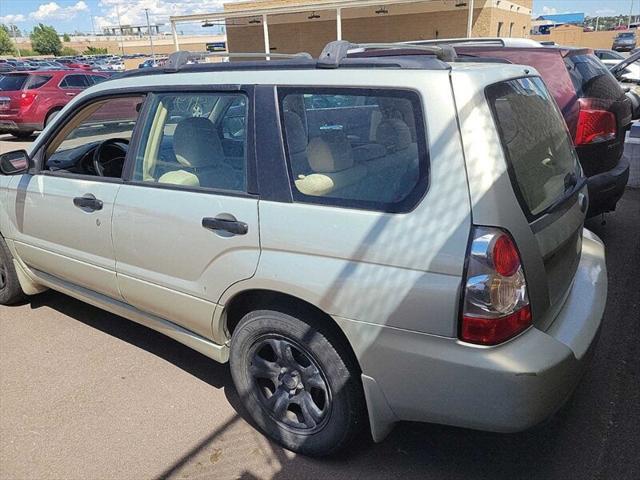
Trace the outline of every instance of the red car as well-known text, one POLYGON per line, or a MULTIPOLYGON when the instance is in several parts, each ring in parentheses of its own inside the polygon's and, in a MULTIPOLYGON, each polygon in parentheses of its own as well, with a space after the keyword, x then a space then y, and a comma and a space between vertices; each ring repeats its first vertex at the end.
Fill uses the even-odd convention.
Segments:
POLYGON ((39 70, 28 72, 11 72, 0 76, 0 134, 9 133, 19 138, 31 136, 34 131, 43 129, 66 104, 76 95, 85 89, 108 78, 108 75, 97 72, 87 72, 80 70, 39 70))

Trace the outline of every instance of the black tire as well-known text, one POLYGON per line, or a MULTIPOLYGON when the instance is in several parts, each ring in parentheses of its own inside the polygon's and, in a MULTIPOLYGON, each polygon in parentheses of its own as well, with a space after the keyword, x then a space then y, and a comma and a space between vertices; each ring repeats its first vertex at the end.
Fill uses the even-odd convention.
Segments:
POLYGON ((242 404, 259 428, 269 437, 288 449, 298 453, 313 456, 331 455, 345 448, 361 431, 366 422, 366 408, 362 391, 359 368, 341 338, 322 326, 315 318, 299 319, 279 311, 259 310, 248 313, 237 326, 231 340, 230 361, 231 373, 242 404))
POLYGON ((12 132, 12 135, 17 138, 24 139, 28 138, 32 136, 34 132, 33 130, 29 131, 20 131, 12 132))
POLYGON ((26 298, 20 286, 13 262, 13 258, 5 242, 4 238, 0 235, 0 305, 9 305, 14 304, 26 298))

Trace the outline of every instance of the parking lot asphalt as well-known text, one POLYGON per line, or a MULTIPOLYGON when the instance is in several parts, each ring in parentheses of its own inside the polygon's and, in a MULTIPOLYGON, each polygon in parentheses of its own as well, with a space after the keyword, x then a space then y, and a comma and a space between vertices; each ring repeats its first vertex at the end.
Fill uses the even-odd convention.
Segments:
MULTIPOLYGON (((265 439, 245 421, 227 368, 155 332, 52 291, 44 293, 17 307, 0 307, 0 479, 237 479, 483 479, 640 479, 640 248, 640 190, 627 190, 615 213, 607 216, 606 226, 598 218, 587 223, 606 243, 609 278, 609 294, 600 340, 588 370, 568 403, 547 423, 525 433, 504 435, 426 424, 400 424, 381 445, 363 441, 341 457, 317 460, 292 454, 265 439)), ((0 152, 16 148, 19 142, 0 142, 0 152)))

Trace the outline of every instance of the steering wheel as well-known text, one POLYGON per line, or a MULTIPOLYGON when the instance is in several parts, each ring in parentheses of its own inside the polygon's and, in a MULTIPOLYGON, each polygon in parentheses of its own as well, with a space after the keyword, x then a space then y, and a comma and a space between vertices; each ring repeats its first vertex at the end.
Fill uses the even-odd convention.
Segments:
POLYGON ((129 140, 124 138, 111 138, 100 143, 95 149, 93 155, 93 166, 97 175, 104 177, 106 172, 113 163, 117 160, 122 160, 123 165, 127 151, 121 144, 123 143, 127 145, 129 144, 129 140), (102 157, 105 147, 113 146, 122 151, 122 156, 111 158, 105 161, 102 157))

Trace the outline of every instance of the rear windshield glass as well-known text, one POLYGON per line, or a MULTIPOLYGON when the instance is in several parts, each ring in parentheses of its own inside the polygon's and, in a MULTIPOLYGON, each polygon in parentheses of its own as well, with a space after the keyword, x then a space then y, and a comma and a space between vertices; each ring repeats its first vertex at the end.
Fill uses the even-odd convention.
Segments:
POLYGON ((594 55, 587 54, 585 55, 572 55, 565 57, 565 64, 569 73, 577 94, 579 98, 595 97, 596 98, 617 98, 619 95, 619 87, 616 80, 605 65, 594 55))
POLYGON ((7 75, 0 78, 0 90, 5 91, 14 91, 21 90, 25 84, 29 74, 10 74, 12 75, 7 75))
POLYGON ((510 164, 510 172, 515 189, 528 216, 533 217, 539 216, 549 207, 563 197, 568 190, 572 189, 580 175, 576 154, 562 117, 540 77, 511 80, 487 87, 487 97, 490 104, 506 156, 510 164))

